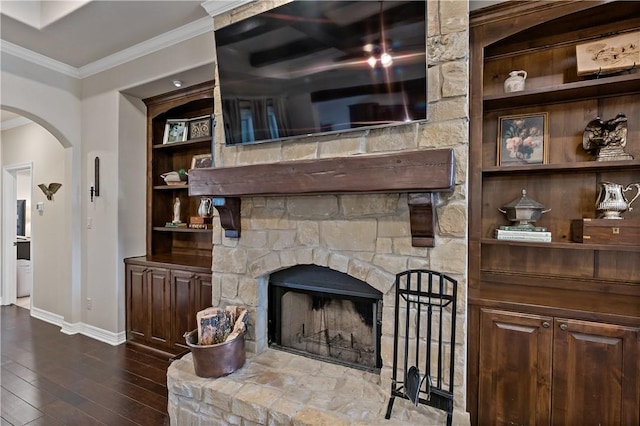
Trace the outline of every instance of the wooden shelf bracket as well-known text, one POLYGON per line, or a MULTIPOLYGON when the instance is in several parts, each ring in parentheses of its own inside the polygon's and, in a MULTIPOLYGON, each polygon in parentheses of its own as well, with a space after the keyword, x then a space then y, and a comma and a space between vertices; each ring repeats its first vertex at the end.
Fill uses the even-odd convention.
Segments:
POLYGON ((435 217, 434 213, 435 201, 435 194, 432 192, 424 193, 408 193, 408 202, 410 217, 410 226, 412 238, 412 246, 417 247, 435 247, 435 242, 434 236, 435 228, 435 217))
POLYGON ((225 237, 230 238, 240 238, 241 228, 240 213, 241 203, 241 199, 237 197, 213 197, 213 205, 220 214, 220 220, 222 228, 225 230, 225 237))

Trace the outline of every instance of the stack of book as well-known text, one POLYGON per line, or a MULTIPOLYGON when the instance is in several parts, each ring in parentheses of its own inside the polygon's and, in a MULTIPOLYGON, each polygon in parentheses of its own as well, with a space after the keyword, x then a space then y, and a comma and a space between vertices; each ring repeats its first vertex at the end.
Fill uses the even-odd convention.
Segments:
POLYGON ((501 226, 495 230, 495 238, 499 240, 524 241, 533 242, 551 242, 552 240, 551 232, 547 231, 547 229, 543 227, 533 227, 524 229, 512 226, 501 226))

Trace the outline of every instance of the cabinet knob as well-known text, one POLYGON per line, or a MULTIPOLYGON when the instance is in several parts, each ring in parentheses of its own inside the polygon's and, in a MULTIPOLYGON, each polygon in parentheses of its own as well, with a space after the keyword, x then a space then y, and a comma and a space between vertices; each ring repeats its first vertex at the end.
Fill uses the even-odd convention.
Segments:
POLYGON ((566 331, 568 329, 568 325, 563 323, 564 324, 560 324, 559 328, 563 331, 566 331))
POLYGON ((542 324, 543 329, 544 328, 548 328, 550 327, 550 323, 546 321, 545 320, 542 324))

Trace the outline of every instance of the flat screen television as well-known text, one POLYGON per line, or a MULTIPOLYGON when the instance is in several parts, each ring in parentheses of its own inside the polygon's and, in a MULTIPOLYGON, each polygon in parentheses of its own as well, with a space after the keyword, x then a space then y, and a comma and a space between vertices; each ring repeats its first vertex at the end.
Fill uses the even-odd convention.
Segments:
POLYGON ((216 53, 226 144, 252 143, 402 124, 427 120, 426 1, 390 1, 295 1, 215 30, 216 53))

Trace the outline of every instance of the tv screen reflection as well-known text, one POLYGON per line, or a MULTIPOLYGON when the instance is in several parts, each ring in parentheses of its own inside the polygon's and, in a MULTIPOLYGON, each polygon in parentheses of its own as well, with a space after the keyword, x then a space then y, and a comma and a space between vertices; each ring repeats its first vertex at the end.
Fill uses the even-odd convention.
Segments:
POLYGON ((400 124, 427 119, 426 1, 296 1, 216 30, 215 39, 226 144, 250 143, 400 124))

